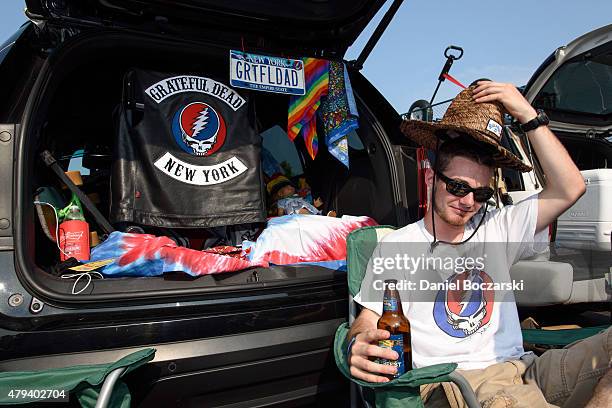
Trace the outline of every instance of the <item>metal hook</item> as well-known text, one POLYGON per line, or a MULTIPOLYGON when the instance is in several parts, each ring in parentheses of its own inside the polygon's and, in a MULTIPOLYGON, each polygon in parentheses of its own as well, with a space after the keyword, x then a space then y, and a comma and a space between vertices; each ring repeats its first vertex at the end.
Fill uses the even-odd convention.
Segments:
POLYGON ((464 52, 463 48, 458 46, 451 45, 446 48, 444 52, 444 56, 448 59, 457 60, 462 58, 464 52), (453 55, 448 52, 452 50, 453 50, 460 52, 458 56, 453 55))
POLYGON ((439 89, 442 82, 445 81, 446 77, 452 66, 454 61, 460 59, 463 54, 463 48, 451 45, 446 48, 444 52, 444 56, 446 57, 446 61, 444 66, 440 74, 438 79, 438 83, 430 100, 430 105, 432 105, 436 95, 439 89), (448 51, 454 50, 459 52, 459 55, 453 55, 448 51))

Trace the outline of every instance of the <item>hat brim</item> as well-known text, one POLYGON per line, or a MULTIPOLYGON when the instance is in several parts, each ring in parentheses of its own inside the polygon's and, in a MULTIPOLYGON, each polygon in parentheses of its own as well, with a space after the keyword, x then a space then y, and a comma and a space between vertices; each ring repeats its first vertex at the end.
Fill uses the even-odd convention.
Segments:
POLYGON ((414 120, 403 120, 400 128, 403 134, 415 142, 431 150, 435 150, 438 143, 441 139, 440 136, 444 134, 449 130, 466 134, 472 137, 475 141, 484 143, 494 148, 493 159, 498 167, 513 169, 522 172, 532 171, 532 167, 526 164, 522 161, 514 154, 494 140, 489 135, 474 129, 462 126, 414 120))

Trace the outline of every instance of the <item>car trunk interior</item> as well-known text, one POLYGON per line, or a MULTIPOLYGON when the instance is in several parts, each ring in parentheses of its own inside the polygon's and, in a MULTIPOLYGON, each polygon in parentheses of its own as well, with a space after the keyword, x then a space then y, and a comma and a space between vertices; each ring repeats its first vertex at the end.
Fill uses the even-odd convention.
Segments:
POLYGON ((579 170, 602 169, 612 168, 612 144, 608 141, 598 135, 594 137, 589 137, 586 133, 582 134, 574 134, 557 130, 555 133, 559 138, 561 142, 567 150, 579 170))
MULTIPOLYGON (((50 150, 65 171, 82 156, 82 168, 89 169, 90 175, 83 175, 85 194, 96 193, 98 209, 107 217, 109 212, 110 171, 115 138, 117 109, 121 101, 123 78, 131 67, 171 73, 208 75, 225 78, 229 69, 228 50, 208 44, 176 43, 158 38, 107 32, 91 34, 69 44, 49 59, 49 68, 28 122, 21 172, 23 183, 21 209, 23 229, 17 243, 17 251, 23 277, 47 296, 69 301, 90 300, 118 300, 128 296, 132 299, 196 294, 206 292, 250 291, 286 285, 300 285, 344 279, 344 273, 317 266, 278 266, 202 276, 195 278, 182 273, 170 273, 160 277, 110 278, 95 281, 77 299, 70 295, 74 281, 50 275, 51 268, 59 262, 58 248, 43 232, 32 203, 36 190, 43 186, 54 186, 68 200, 70 195, 40 158, 42 150, 50 150)), ((300 158, 301 171, 315 194, 325 197, 323 211, 335 210, 339 215, 368 215, 381 224, 398 224, 397 201, 394 197, 388 143, 370 110, 365 107, 359 95, 359 89, 355 89, 360 117, 360 128, 349 139, 350 170, 331 156, 323 144, 315 161, 309 159, 302 138, 296 138, 294 155, 300 158)), ((286 136, 288 96, 261 92, 253 92, 259 129, 266 147, 266 138, 286 136)), ((86 209, 85 216, 92 230, 102 232, 86 209)), ((177 233, 193 237, 201 235, 203 230, 195 229, 177 233)))

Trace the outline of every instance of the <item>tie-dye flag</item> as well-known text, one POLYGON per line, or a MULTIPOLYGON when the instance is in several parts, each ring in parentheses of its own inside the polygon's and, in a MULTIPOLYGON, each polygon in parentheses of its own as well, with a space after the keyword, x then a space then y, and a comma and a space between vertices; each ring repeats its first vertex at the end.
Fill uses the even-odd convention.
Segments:
POLYGON ((288 127, 287 131, 289 138, 293 141, 301 131, 309 154, 313 160, 318 152, 318 140, 316 130, 316 112, 320 105, 320 100, 323 95, 327 95, 329 86, 329 61, 313 58, 304 58, 305 86, 305 95, 301 96, 290 96, 288 115, 288 127))
POLYGON ((322 98, 322 102, 318 114, 321 120, 326 143, 330 154, 336 158, 349 169, 348 142, 347 137, 351 131, 358 128, 358 114, 354 97, 347 70, 343 62, 337 62, 333 61, 330 63, 329 86, 328 95, 322 98))

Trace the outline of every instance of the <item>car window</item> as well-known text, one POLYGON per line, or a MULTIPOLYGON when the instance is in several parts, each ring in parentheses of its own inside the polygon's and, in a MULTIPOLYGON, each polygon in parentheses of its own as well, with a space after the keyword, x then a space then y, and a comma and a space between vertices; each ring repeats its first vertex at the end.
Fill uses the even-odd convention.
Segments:
POLYGON ((0 65, 2 63, 17 40, 21 35, 27 28, 27 24, 24 24, 0 46, 0 65))
MULTIPOLYGON (((512 169, 502 168, 502 177, 506 185, 507 191, 511 192, 514 191, 524 191, 524 185, 522 176, 520 172, 512 169)), ((509 150, 514 154, 520 157, 522 156, 514 141, 504 132, 502 135, 502 146, 509 150)))
POLYGON ((584 140, 561 140, 579 170, 601 169, 606 168, 612 168, 612 143, 607 146, 603 144, 606 142, 598 143, 585 138, 584 140))
POLYGON ((294 144, 289 138, 285 130, 284 130, 279 126, 275 126, 261 133, 263 140, 263 147, 268 150, 276 161, 283 169, 286 175, 290 177, 303 174, 303 168, 296 148, 294 144))
POLYGON ((4 44, 0 45, 0 65, 2 62, 8 54, 15 42, 13 41, 11 42, 5 42, 4 44))
POLYGON ((506 185, 507 191, 511 192, 514 191, 523 191, 523 184, 521 174, 516 170, 504 168, 502 171, 502 176, 504 181, 506 185))
POLYGON ((578 60, 566 63, 555 72, 540 91, 534 101, 534 105, 539 108, 576 113, 583 113, 601 116, 608 115, 612 113, 612 63, 612 51, 591 58, 585 57, 578 60))

